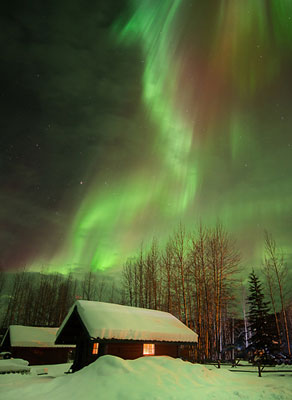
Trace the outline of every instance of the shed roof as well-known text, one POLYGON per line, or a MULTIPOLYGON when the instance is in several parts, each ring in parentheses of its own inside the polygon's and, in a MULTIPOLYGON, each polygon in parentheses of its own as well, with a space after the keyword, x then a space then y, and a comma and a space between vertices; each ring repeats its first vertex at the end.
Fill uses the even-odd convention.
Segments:
POLYGON ((89 335, 93 339, 102 339, 154 341, 183 342, 188 343, 193 343, 198 341, 198 335, 190 329, 170 313, 153 310, 108 303, 92 301, 78 300, 69 311, 57 333, 57 343, 60 335, 72 316, 77 312, 81 320, 89 335))
POLYGON ((7 335, 9 336, 10 342, 11 347, 38 347, 47 348, 51 347, 56 348, 69 347, 73 346, 61 345, 55 345, 56 334, 59 328, 41 327, 34 327, 19 325, 11 325, 7 330, 1 345, 7 340, 7 335))

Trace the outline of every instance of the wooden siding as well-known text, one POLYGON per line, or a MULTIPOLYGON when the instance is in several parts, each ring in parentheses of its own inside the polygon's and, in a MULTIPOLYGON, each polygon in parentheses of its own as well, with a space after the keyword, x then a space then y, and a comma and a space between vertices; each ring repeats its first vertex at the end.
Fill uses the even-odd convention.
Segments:
POLYGON ((174 344, 163 343, 159 343, 155 345, 155 355, 160 356, 171 356, 169 357, 177 358, 178 356, 178 345, 174 344))
MULTIPOLYGON (((83 336, 78 341, 76 349, 74 362, 72 366, 72 372, 78 371, 85 366, 90 364, 103 355, 111 355, 119 357, 123 359, 136 359, 143 356, 143 342, 120 342, 116 340, 112 341, 104 341, 99 342, 98 354, 92 354, 92 351, 94 342, 83 336)), ((181 357, 181 343, 153 342, 155 345, 155 356, 169 356, 175 358, 181 357)), ((143 357, 152 357, 150 355, 143 357)))
POLYGON ((117 356, 124 359, 135 359, 141 357, 143 354, 143 344, 141 343, 108 343, 107 348, 107 354, 117 356))
MULTIPOLYGON (((108 354, 120 357, 124 359, 135 359, 143 356, 143 343, 108 343, 107 346, 107 354, 108 354)), ((178 357, 178 344, 160 343, 155 343, 155 355, 160 356, 170 356, 176 358, 178 357)))
POLYGON ((10 349, 13 358, 20 358, 28 361, 30 365, 34 365, 59 364, 68 362, 69 354, 70 349, 66 348, 60 348, 56 349, 52 348, 48 348, 18 347, 14 347, 10 349))

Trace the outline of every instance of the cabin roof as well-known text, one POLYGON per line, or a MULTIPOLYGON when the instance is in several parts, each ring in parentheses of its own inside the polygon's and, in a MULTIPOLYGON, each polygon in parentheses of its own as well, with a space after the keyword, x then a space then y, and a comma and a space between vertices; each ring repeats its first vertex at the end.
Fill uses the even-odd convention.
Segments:
POLYGON ((70 317, 74 318, 77 313, 89 335, 93 339, 148 341, 159 341, 176 342, 193 343, 198 341, 198 335, 171 314, 166 312, 101 302, 92 301, 78 300, 71 308, 57 333, 57 343, 68 343, 68 341, 60 340, 62 335, 63 330, 70 321, 70 317))
POLYGON ((73 347, 66 345, 55 345, 56 334, 59 328, 41 327, 34 327, 19 325, 11 325, 7 330, 3 338, 1 345, 9 339, 11 347, 31 347, 54 348, 73 347))

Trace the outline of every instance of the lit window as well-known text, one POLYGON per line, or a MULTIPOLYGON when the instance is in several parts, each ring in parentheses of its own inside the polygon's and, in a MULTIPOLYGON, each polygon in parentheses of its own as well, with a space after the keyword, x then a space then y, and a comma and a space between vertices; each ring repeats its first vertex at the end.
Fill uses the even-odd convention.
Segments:
POLYGON ((143 344, 143 355, 154 355, 155 353, 155 345, 153 344, 143 344))
POLYGON ((92 355, 93 354, 98 354, 98 351, 99 343, 93 343, 92 355))

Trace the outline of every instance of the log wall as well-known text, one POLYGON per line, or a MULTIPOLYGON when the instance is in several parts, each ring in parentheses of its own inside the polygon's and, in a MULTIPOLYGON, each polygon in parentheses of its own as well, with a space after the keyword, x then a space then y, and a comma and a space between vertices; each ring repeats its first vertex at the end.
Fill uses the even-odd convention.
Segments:
MULTIPOLYGON (((120 357, 124 359, 135 359, 143 356, 143 343, 107 343, 107 350, 106 354, 108 354, 120 357)), ((174 344, 162 343, 155 343, 155 356, 170 356, 174 358, 178 358, 178 345, 174 344)))
POLYGON ((51 348, 44 348, 22 347, 14 347, 10 350, 13 358, 20 358, 28 361, 30 365, 46 365, 66 363, 68 362, 69 354, 70 349, 66 348, 57 348, 59 349, 51 348))

